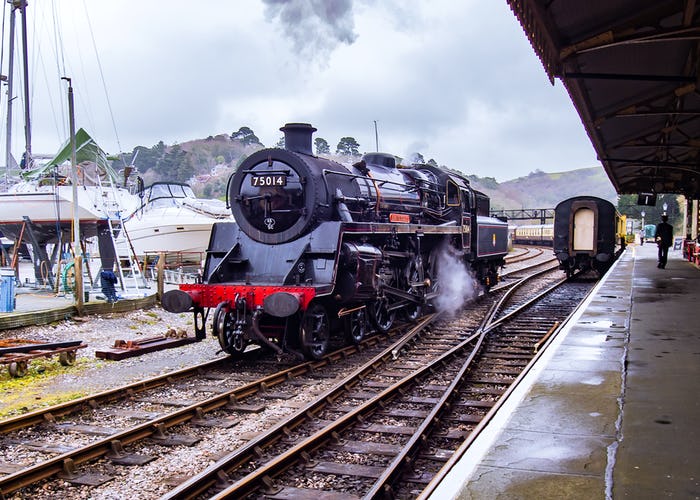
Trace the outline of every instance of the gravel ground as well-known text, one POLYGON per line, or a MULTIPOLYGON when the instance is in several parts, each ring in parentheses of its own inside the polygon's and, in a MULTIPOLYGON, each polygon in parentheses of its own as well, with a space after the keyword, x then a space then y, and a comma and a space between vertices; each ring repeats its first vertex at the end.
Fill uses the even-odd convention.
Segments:
POLYGON ((192 313, 172 314, 157 306, 148 310, 88 316, 79 320, 73 319, 46 325, 0 331, 0 339, 17 338, 49 342, 80 340, 87 344, 86 348, 78 350, 76 365, 69 367, 60 367, 55 355, 49 363, 42 358, 29 361, 29 373, 21 379, 12 379, 4 365, 0 365, 0 419, 68 398, 98 392, 145 378, 169 372, 221 356, 217 340, 209 336, 204 341, 150 353, 118 361, 102 360, 95 357, 95 351, 113 347, 115 340, 137 340, 164 335, 171 329, 194 337, 192 313))

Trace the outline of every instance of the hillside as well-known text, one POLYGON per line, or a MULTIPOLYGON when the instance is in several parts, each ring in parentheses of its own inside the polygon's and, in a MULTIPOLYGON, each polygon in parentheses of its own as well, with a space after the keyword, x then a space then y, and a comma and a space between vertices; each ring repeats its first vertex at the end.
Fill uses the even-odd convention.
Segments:
MULTIPOLYGON (((242 159, 263 146, 249 128, 243 127, 232 135, 221 134, 203 139, 193 140, 170 146, 160 143, 150 148, 136 147, 130 158, 135 158, 135 163, 146 184, 159 180, 189 182, 198 196, 224 198, 228 178, 242 159)), ((554 173, 535 171, 526 176, 499 183, 493 178, 468 177, 473 187, 491 196, 491 209, 552 208, 560 201, 576 195, 595 195, 617 204, 617 196, 604 170, 601 166, 554 173)), ((342 162, 348 162, 353 160, 330 155, 332 159, 342 162)))
POLYGON ((561 201, 574 196, 585 195, 597 196, 617 204, 617 195, 610 181, 602 167, 592 167, 555 173, 533 172, 526 176, 500 183, 491 178, 482 179, 476 176, 469 176, 472 186, 490 196, 492 209, 553 208, 561 201))

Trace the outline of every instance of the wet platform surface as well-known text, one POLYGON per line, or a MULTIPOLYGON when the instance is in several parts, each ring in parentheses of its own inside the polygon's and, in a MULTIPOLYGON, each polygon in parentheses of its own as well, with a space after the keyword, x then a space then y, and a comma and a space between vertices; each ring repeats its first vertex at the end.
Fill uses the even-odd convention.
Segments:
POLYGON ((700 285, 700 269, 681 258, 680 251, 671 251, 666 269, 656 268, 656 245, 629 246, 570 324, 554 341, 536 367, 504 406, 500 416, 479 435, 471 449, 444 480, 430 498, 489 499, 578 499, 609 498, 615 499, 700 498, 700 285))

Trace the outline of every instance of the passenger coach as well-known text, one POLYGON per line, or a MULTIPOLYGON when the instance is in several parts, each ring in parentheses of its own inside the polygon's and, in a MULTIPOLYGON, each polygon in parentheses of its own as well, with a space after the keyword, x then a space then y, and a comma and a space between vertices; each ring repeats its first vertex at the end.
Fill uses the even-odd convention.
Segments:
POLYGON ((578 196, 560 202, 555 208, 553 251, 559 262, 560 269, 565 270, 569 277, 577 270, 586 271, 592 269, 603 275, 624 248, 625 240, 625 217, 620 215, 612 203, 601 198, 590 196, 578 196))

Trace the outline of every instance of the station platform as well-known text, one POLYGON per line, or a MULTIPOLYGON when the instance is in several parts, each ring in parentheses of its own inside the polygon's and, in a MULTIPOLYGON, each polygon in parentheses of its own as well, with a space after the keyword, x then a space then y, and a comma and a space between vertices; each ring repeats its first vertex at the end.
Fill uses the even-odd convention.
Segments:
POLYGON ((681 251, 671 251, 666 269, 657 269, 657 246, 649 244, 628 247, 576 314, 540 358, 535 368, 523 379, 499 413, 499 417, 483 429, 470 447, 432 494, 430 498, 487 499, 615 499, 700 498, 700 326, 700 271, 697 266, 682 259, 681 251))

